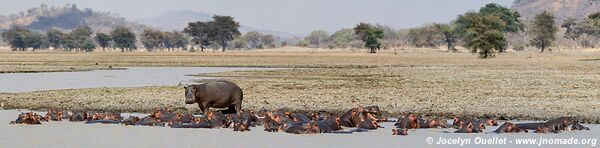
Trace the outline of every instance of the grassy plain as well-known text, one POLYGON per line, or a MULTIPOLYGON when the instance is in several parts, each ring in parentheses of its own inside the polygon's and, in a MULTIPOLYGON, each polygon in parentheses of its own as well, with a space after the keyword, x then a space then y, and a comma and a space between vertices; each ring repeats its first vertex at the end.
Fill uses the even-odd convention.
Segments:
MULTIPOLYGON (((389 117, 409 112, 438 116, 497 116, 509 119, 544 119, 567 115, 582 116, 589 122, 598 123, 600 119, 600 62, 598 53, 565 51, 552 53, 516 52, 501 54, 492 59, 480 59, 469 53, 449 53, 431 49, 390 51, 376 54, 367 54, 361 51, 354 52, 346 50, 320 50, 292 48, 270 50, 252 51, 185 53, 147 53, 143 52, 125 53, 53 53, 0 53, 0 65, 18 64, 36 66, 97 66, 101 67, 112 66, 232 66, 257 67, 278 67, 301 68, 264 71, 241 71, 205 74, 200 75, 223 78, 233 81, 243 87, 245 96, 244 107, 255 109, 285 109, 299 111, 326 111, 339 112, 360 105, 379 105, 389 117)), ((147 112, 159 106, 197 111, 197 106, 183 104, 183 89, 179 86, 161 86, 159 87, 102 88, 59 90, 19 93, 0 93, 0 102, 7 108, 45 109, 50 108, 137 112, 147 112)))

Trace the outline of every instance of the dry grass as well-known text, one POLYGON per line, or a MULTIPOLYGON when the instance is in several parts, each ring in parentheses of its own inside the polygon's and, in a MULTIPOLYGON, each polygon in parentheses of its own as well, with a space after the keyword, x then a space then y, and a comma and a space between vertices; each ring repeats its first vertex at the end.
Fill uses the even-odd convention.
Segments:
MULTIPOLYGON (((301 52, 291 52, 262 51, 258 52, 209 53, 170 53, 166 55, 155 53, 67 53, 59 53, 64 60, 52 59, 41 59, 37 62, 51 61, 49 65, 82 64, 93 62, 87 58, 99 59, 105 62, 120 63, 124 66, 150 66, 233 66, 288 67, 335 67, 262 71, 243 71, 208 74, 203 76, 223 77, 240 85, 244 90, 245 97, 244 106, 248 108, 286 109, 304 111, 315 111, 324 110, 338 112, 359 105, 379 105, 388 115, 395 116, 405 112, 413 112, 425 114, 449 116, 457 115, 488 116, 494 115, 508 118, 527 119, 545 119, 565 115, 584 116, 589 122, 598 123, 600 103, 600 60, 596 60, 599 55, 575 52, 542 54, 534 53, 509 53, 500 55, 493 59, 478 59, 473 55, 466 53, 449 53, 433 51, 419 52, 402 52, 397 55, 391 54, 336 53, 322 52, 311 53, 301 52)), ((0 102, 5 102, 5 108, 27 108, 34 109, 55 108, 145 112, 159 106, 192 110, 197 110, 196 105, 183 105, 183 90, 177 86, 165 86, 163 87, 103 88, 47 91, 13 94, 5 93, 0 95, 0 102)), ((39 56, 35 53, 28 53, 15 60, 39 56)))

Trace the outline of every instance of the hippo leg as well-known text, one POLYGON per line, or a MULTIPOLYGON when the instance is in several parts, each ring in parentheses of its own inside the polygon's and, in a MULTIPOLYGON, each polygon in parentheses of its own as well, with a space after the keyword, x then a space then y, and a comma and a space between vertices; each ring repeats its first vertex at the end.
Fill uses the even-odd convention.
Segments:
POLYGON ((235 105, 235 109, 236 113, 240 113, 242 109, 241 104, 241 102, 237 102, 235 105))
POLYGON ((207 114, 209 110, 209 108, 207 104, 202 103, 198 103, 200 109, 200 111, 201 109, 203 114, 207 114))
POLYGON ((226 110, 226 114, 237 114, 238 113, 234 105, 232 105, 228 106, 228 109, 226 110))

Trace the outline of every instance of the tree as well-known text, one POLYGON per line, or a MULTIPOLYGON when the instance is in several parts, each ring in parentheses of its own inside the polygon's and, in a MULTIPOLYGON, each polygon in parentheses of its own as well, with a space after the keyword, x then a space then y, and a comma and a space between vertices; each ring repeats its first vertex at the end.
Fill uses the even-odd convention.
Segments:
POLYGON ((374 27, 381 29, 383 32, 383 38, 381 41, 382 45, 384 49, 393 48, 394 48, 394 51, 398 45, 397 38, 398 38, 396 30, 388 26, 378 24, 374 27))
POLYGON ((61 31, 57 29, 51 29, 49 30, 48 30, 46 34, 47 34, 49 44, 55 49, 61 48, 63 43, 64 37, 65 39, 65 34, 61 31))
POLYGON ((439 45, 443 39, 442 35, 440 33, 439 29, 434 25, 426 25, 424 26, 410 29, 408 33, 408 36, 410 41, 414 46, 419 47, 435 47, 439 45))
POLYGON ((577 26, 577 20, 575 18, 569 17, 565 19, 561 25, 561 27, 566 29, 565 33, 563 37, 567 39, 576 40, 578 38, 578 34, 575 33, 575 30, 577 26))
POLYGON ((16 26, 2 33, 2 37, 3 41, 8 43, 11 47, 14 50, 25 51, 29 46, 27 43, 28 38, 32 32, 24 27, 16 26))
POLYGON ((94 44, 92 40, 84 40, 84 43, 83 41, 81 49, 88 52, 94 51, 92 50, 95 49, 96 45, 94 44))
POLYGON ((455 45, 457 38, 457 36, 454 30, 453 26, 446 24, 434 24, 434 25, 438 30, 438 32, 442 35, 444 43, 446 44, 449 52, 457 52, 457 48, 456 50, 455 45))
POLYGON ((537 14, 534 18, 533 23, 531 28, 529 29, 531 34, 535 37, 531 40, 531 44, 541 49, 542 54, 543 53, 545 49, 552 45, 552 43, 556 40, 555 35, 558 30, 558 29, 555 25, 554 21, 555 17, 554 15, 546 11, 542 12, 543 13, 537 14))
POLYGON ((359 23, 354 29, 355 34, 365 43, 364 46, 369 49, 369 53, 376 53, 376 50, 380 48, 381 44, 380 41, 384 36, 383 32, 384 31, 379 28, 374 27, 369 24, 365 23, 359 23))
POLYGON ((311 46, 315 48, 319 48, 327 42, 329 36, 328 33, 322 30, 315 30, 317 31, 312 31, 309 36, 305 37, 305 39, 311 46))
POLYGON ((473 12, 469 12, 459 16, 456 21, 455 24, 460 31, 464 37, 465 42, 465 46, 475 52, 479 52, 480 57, 483 58, 493 57, 495 51, 500 51, 506 48, 507 45, 506 40, 502 31, 505 27, 505 24, 499 17, 490 15, 483 15, 473 12))
MULTIPOLYGON (((495 3, 490 3, 483 7, 479 10, 479 14, 483 15, 487 15, 496 16, 501 19, 504 23, 505 27, 500 30, 505 34, 505 36, 509 33, 516 33, 524 30, 524 24, 521 23, 519 19, 521 17, 519 13, 508 8, 507 8, 495 3)), ((499 49, 499 52, 503 52, 507 49, 505 48, 503 49, 499 49)))
POLYGON ((233 48, 238 49, 246 48, 248 47, 247 43, 248 43, 247 39, 243 36, 239 37, 237 37, 237 38, 233 40, 233 48))
POLYGON ((211 25, 212 27, 209 34, 209 39, 214 42, 219 43, 222 48, 222 50, 224 53, 227 46, 227 42, 228 42, 241 35, 241 34, 238 29, 240 26, 238 22, 235 22, 233 17, 229 16, 224 16, 214 15, 213 17, 213 21, 207 23, 211 25))
POLYGON ((145 29, 144 29, 140 39, 145 48, 149 51, 153 51, 155 49, 160 48, 164 48, 163 43, 165 40, 166 39, 161 31, 160 31, 147 28, 145 29))
POLYGON ((137 40, 135 34, 131 32, 129 28, 123 27, 116 27, 111 33, 112 38, 115 43, 115 47, 121 49, 121 52, 124 52, 126 50, 131 52, 133 49, 137 49, 137 48, 135 44, 137 40))
POLYGON ((347 48, 350 46, 350 42, 356 38, 352 29, 342 29, 337 31, 332 35, 331 35, 330 39, 336 47, 341 48, 347 48))
POLYGON ((194 22, 188 23, 188 25, 184 30, 184 32, 188 34, 192 38, 192 42, 197 45, 201 45, 200 46, 202 52, 206 46, 210 45, 210 43, 209 34, 212 29, 211 23, 204 22, 198 21, 199 22, 194 22))
POLYGON ((99 46, 102 47, 103 50, 108 47, 110 47, 110 42, 112 39, 113 38, 109 35, 104 33, 96 33, 95 39, 99 46))
POLYGON ((174 48, 180 48, 184 50, 188 50, 186 48, 189 43, 188 38, 186 35, 181 32, 177 31, 173 31, 172 34, 172 38, 170 39, 172 43, 174 48))
POLYGON ((261 40, 262 34, 258 32, 254 31, 252 31, 245 33, 242 38, 244 39, 243 40, 247 41, 247 43, 246 45, 251 49, 253 49, 258 48, 262 46, 261 44, 262 44, 261 40))
POLYGON ((274 48, 275 46, 274 41, 275 43, 275 37, 273 35, 267 34, 269 35, 264 35, 261 37, 261 41, 263 45, 263 47, 270 48, 274 48))
MULTIPOLYGON (((71 50, 75 49, 75 51, 82 50, 85 44, 89 42, 93 42, 91 38, 92 32, 91 28, 87 26, 83 26, 78 28, 77 28, 72 31, 65 36, 64 43, 65 48, 71 50)), ((88 51, 92 51, 90 50, 85 50, 88 51)))
POLYGON ((48 37, 44 34, 32 31, 23 27, 15 26, 17 27, 13 27, 5 32, 3 32, 1 36, 2 36, 3 41, 6 42, 12 46, 10 47, 14 50, 24 51, 28 48, 32 48, 33 50, 40 49, 45 49, 49 48, 50 44, 48 41, 48 37))
POLYGON ((490 15, 499 17, 505 24, 505 28, 502 28, 502 32, 516 32, 523 31, 524 29, 524 24, 521 23, 519 19, 521 17, 519 13, 508 8, 507 8, 495 3, 490 3, 480 9, 479 13, 483 15, 490 15))

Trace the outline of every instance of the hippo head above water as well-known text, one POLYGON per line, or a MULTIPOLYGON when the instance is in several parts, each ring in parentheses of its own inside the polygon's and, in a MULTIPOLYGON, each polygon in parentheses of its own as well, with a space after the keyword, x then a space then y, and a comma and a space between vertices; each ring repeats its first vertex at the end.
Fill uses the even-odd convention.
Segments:
POLYGON ((185 103, 187 104, 191 104, 196 103, 195 97, 194 95, 194 91, 196 91, 196 87, 195 87, 192 85, 187 85, 189 86, 184 86, 185 92, 185 103))

